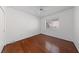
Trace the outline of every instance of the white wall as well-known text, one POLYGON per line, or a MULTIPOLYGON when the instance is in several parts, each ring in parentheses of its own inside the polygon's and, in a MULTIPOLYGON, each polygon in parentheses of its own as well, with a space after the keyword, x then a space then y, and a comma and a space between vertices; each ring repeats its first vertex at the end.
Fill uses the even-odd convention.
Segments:
POLYGON ((6 15, 6 43, 10 43, 15 41, 29 37, 40 33, 40 21, 39 23, 40 20, 36 17, 31 15, 18 10, 7 7, 6 6, 6 11, 5 9, 6 15))
POLYGON ((57 37, 62 38, 66 40, 73 41, 75 44, 78 50, 79 50, 79 35, 78 37, 79 33, 79 7, 76 7, 74 11, 72 10, 74 9, 69 9, 67 10, 53 15, 42 18, 41 19, 41 23, 39 19, 39 18, 36 17, 31 15, 18 10, 17 10, 7 7, 4 8, 6 15, 5 14, 6 18, 6 24, 5 22, 6 26, 6 31, 4 34, 4 15, 1 9, 0 10, 0 29, 1 27, 0 32, 0 51, 1 51, 5 43, 10 43, 21 39, 30 37, 31 36, 36 35, 40 33, 40 29, 41 31, 41 33, 57 37), (46 29, 45 25, 46 27, 45 22, 46 20, 49 21, 49 19, 52 19, 56 17, 58 17, 60 22, 60 28, 58 29, 50 29, 52 28, 46 29), (5 39, 6 41, 4 44, 5 39), (75 14, 72 13, 74 12, 75 14), (74 18, 74 23, 73 21, 74 18), (74 17, 75 15, 75 19, 74 17), (6 39, 5 37, 6 35, 6 39))
POLYGON ((75 29, 74 33, 75 39, 74 37, 74 42, 79 52, 79 7, 75 7, 74 12, 75 13, 74 16, 75 16, 74 21, 74 31, 75 29))
POLYGON ((2 51, 4 44, 5 37, 4 30, 4 14, 1 7, 0 8, 0 53, 2 51))
POLYGON ((42 23, 41 27, 42 25, 41 29, 41 33, 42 33, 53 36, 61 38, 69 41, 73 41, 73 9, 69 9, 64 11, 63 11, 59 13, 57 13, 53 15, 53 14, 50 16, 45 17, 41 19, 41 25, 42 23), (58 29, 52 29, 50 28, 46 29, 46 27, 45 22, 51 20, 49 19, 53 19, 54 18, 59 18, 60 26, 58 29))

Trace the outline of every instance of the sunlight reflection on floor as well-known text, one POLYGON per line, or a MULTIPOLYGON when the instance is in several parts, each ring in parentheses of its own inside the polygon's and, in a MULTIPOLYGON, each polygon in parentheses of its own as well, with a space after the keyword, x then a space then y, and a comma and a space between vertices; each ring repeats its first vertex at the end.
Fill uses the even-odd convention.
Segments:
POLYGON ((58 53, 59 51, 59 47, 55 46, 57 45, 51 44, 51 43, 46 41, 45 43, 46 47, 46 49, 50 52, 54 53, 58 53))

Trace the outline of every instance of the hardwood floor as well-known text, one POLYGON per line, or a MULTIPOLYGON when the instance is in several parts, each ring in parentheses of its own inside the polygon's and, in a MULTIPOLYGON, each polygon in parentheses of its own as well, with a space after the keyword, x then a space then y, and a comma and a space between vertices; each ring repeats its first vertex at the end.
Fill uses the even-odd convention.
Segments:
POLYGON ((68 41, 64 40, 54 37, 52 37, 47 35, 41 34, 37 34, 39 35, 36 35, 32 37, 21 40, 10 44, 8 44, 5 46, 4 47, 2 52, 5 53, 74 53, 78 52, 74 44, 73 43, 73 42, 68 41))

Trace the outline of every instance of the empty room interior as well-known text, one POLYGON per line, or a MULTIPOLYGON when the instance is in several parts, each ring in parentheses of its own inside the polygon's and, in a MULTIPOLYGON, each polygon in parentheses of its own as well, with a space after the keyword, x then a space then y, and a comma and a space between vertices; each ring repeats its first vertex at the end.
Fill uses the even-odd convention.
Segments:
POLYGON ((79 6, 0 6, 0 52, 3 53, 78 53, 79 51, 79 6))

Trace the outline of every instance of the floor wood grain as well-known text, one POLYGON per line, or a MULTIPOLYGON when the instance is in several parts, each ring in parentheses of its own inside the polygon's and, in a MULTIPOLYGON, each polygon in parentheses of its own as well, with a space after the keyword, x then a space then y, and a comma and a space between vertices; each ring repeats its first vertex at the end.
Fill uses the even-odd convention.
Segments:
POLYGON ((54 37, 53 37, 46 35, 42 34, 38 34, 38 35, 33 36, 29 38, 23 39, 19 41, 13 42, 15 43, 8 44, 5 46, 4 47, 2 53, 74 53, 78 52, 74 44, 73 43, 73 42, 68 41, 54 37))

